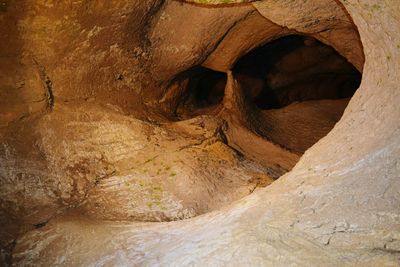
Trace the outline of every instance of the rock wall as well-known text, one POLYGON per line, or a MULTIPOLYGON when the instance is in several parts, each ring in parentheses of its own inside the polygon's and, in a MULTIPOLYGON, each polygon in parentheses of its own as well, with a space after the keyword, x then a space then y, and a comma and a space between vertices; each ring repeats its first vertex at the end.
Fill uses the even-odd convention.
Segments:
MULTIPOLYGON (((10 263, 9 250, 14 265, 206 265, 272 265, 377 266, 398 264, 400 249, 400 178, 400 91, 397 84, 400 74, 400 4, 396 1, 348 0, 328 2, 336 8, 318 9, 317 17, 304 17, 318 1, 260 1, 253 5, 227 6, 217 9, 168 1, 110 1, 103 3, 68 1, 19 1, 6 1, 0 8, 1 32, 8 40, 0 44, 1 127, 0 170, 1 187, 2 261, 10 263), (161 102, 173 82, 188 69, 202 63, 209 67, 216 52, 225 50, 224 37, 236 39, 233 32, 244 34, 239 22, 263 21, 261 15, 269 20, 256 25, 276 24, 271 28, 282 27, 311 34, 330 44, 363 72, 362 84, 351 100, 342 118, 329 134, 307 151, 292 170, 269 186, 243 198, 244 192, 253 191, 258 180, 269 181, 277 170, 245 159, 228 145, 235 142, 228 130, 245 131, 249 139, 258 137, 251 132, 252 116, 235 86, 235 79, 230 73, 226 90, 231 90, 231 97, 224 98, 222 114, 232 114, 225 121, 242 121, 244 127, 229 127, 215 117, 170 123, 161 102), (127 222, 142 212, 129 205, 136 201, 157 220, 167 208, 180 218, 191 217, 195 206, 201 214, 214 204, 215 211, 183 221, 158 223, 127 222), (355 21, 363 48, 363 54, 354 31, 339 26, 338 13, 329 16, 333 10, 347 10, 350 16, 343 25, 355 21), (159 174, 146 171, 146 165, 165 161, 177 164, 163 166, 159 174), (211 196, 210 202, 199 203, 187 197, 190 187, 199 188, 194 197, 211 196), (232 106, 237 106, 245 112, 228 112, 232 106), (313 25, 312 32, 306 32, 304 23, 313 25), (187 16, 190 27, 180 26, 187 16), (205 157, 213 166, 204 166, 205 157), (336 37, 330 27, 341 32, 336 37), (183 177, 176 183, 170 183, 176 177, 183 177), (201 39, 205 34, 209 34, 210 40, 201 39), (235 177, 234 181, 225 181, 227 177, 235 177), (294 15, 288 17, 288 7, 294 15), (328 25, 319 22, 334 21, 328 25)), ((253 39, 260 43, 269 39, 267 35, 253 39)), ((230 59, 217 66, 230 66, 235 60, 230 59)), ((242 51, 246 53, 253 46, 244 44, 242 51)), ((259 147, 267 143, 261 140, 259 147)))

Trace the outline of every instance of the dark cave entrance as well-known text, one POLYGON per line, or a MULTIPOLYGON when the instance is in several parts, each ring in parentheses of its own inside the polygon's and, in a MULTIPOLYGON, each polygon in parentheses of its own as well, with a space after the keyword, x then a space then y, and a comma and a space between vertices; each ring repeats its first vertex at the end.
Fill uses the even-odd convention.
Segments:
POLYGON ((213 71, 205 68, 200 68, 197 74, 190 79, 188 87, 189 93, 192 97, 192 102, 195 107, 202 109, 212 107, 219 104, 222 100, 224 95, 224 91, 227 78, 225 73, 213 71))
POLYGON ((281 38, 267 44, 247 54, 238 61, 234 69, 236 75, 246 92, 250 97, 258 108, 265 110, 282 108, 296 102, 300 102, 312 100, 331 99, 343 99, 350 98, 360 85, 361 75, 357 69, 331 47, 324 44, 311 37, 298 36, 294 35, 281 38))
MULTIPOLYGON (((257 134, 290 151, 301 154, 329 132, 341 117, 350 99, 361 83, 361 73, 333 48, 311 37, 293 35, 280 38, 264 45, 250 52, 238 60, 232 71, 243 90, 248 103, 257 116, 257 124, 254 128, 257 134)), ((227 79, 226 74, 201 67, 197 67, 187 72, 182 76, 183 86, 180 90, 180 100, 175 109, 175 116, 180 119, 186 119, 201 115, 217 115, 223 105, 224 91, 227 79)))
POLYGON ((350 99, 358 88, 361 81, 361 73, 350 63, 335 50, 313 38, 294 35, 278 39, 254 50, 240 59, 235 66, 234 70, 235 76, 241 85, 247 97, 259 111, 258 118, 257 133, 271 141, 295 153, 301 154, 329 132, 340 119, 350 99))
POLYGON ((188 78, 185 79, 185 89, 183 93, 183 100, 177 108, 176 113, 177 116, 183 118, 193 117, 199 115, 210 114, 214 114, 218 109, 223 100, 225 87, 227 81, 227 77, 226 73, 214 71, 203 67, 197 67, 189 72, 188 78))
MULTIPOLYGON (((262 110, 283 108, 293 103, 313 100, 332 99, 350 99, 361 83, 361 73, 349 62, 331 47, 311 37, 293 35, 280 38, 264 45, 248 53, 239 60, 233 69, 235 75, 247 95, 258 108, 262 110)), ((226 74, 202 67, 197 67, 184 74, 186 80, 183 100, 179 104, 176 111, 178 117, 186 118, 198 115, 211 113, 217 109, 218 105, 222 103, 226 81, 226 74)))

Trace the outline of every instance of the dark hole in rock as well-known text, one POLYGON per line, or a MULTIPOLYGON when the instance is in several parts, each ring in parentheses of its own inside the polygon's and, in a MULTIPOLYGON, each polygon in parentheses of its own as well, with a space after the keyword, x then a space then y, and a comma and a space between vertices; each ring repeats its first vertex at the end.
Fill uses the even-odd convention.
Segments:
MULTIPOLYGON (((232 71, 244 93, 245 101, 249 106, 248 112, 253 112, 250 128, 260 136, 290 151, 300 155, 324 136, 328 134, 341 117, 350 99, 361 83, 361 73, 333 48, 311 37, 295 35, 291 35, 277 39, 250 52, 238 60, 232 71)), ((178 82, 178 99, 174 115, 178 118, 183 120, 200 115, 217 115, 221 110, 227 78, 225 73, 215 71, 202 67, 196 67, 180 75, 178 82)), ((234 112, 244 112, 236 109, 234 112)))
POLYGON ((223 99, 227 77, 225 73, 214 71, 203 67, 199 67, 192 71, 189 78, 187 78, 187 83, 184 94, 184 99, 178 107, 176 112, 179 117, 186 118, 204 114, 212 114, 219 106, 223 99))
POLYGON ((332 48, 310 37, 298 36, 287 36, 269 43, 249 53, 239 60, 234 69, 235 76, 241 85, 248 99, 259 108, 258 120, 259 124, 256 128, 259 134, 271 141, 291 151, 301 154, 329 132, 341 117, 350 99, 359 86, 361 79, 361 74, 354 66, 332 48))
POLYGON ((285 107, 295 102, 324 99, 341 99, 350 98, 359 86, 361 79, 361 74, 355 67, 339 54, 331 47, 324 44, 311 37, 298 36, 294 35, 281 38, 267 44, 249 53, 239 60, 236 65, 234 71, 238 79, 255 104, 261 109, 273 109, 285 107))

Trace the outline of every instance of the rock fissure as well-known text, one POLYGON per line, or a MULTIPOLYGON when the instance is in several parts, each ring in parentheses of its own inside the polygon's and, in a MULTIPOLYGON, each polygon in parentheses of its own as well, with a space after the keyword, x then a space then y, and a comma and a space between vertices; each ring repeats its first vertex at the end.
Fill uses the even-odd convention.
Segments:
POLYGON ((45 99, 47 108, 50 112, 53 108, 54 104, 53 85, 52 81, 51 80, 47 74, 45 67, 39 63, 36 59, 33 59, 33 60, 39 71, 39 74, 45 90, 45 94, 46 98, 45 99))

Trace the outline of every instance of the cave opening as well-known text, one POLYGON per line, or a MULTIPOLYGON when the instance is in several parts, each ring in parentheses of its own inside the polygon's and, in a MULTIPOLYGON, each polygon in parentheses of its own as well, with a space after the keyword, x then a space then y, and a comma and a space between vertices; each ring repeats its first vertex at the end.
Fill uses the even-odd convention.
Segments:
MULTIPOLYGON (((305 151, 329 133, 340 119, 351 98, 360 85, 362 75, 356 67, 332 47, 310 36, 290 35, 275 39, 237 57, 235 62, 223 69, 215 65, 193 66, 174 76, 160 103, 166 103, 164 110, 169 121, 167 126, 185 132, 194 131, 209 140, 199 142, 198 148, 209 156, 214 154, 224 158, 218 163, 222 173, 233 167, 232 162, 245 169, 247 180, 242 180, 236 184, 237 188, 246 188, 246 194, 251 193, 258 187, 266 187, 286 173, 291 171, 305 151)), ((210 209, 197 206, 196 212, 203 213, 210 209)), ((214 197, 205 198, 201 195, 201 200, 208 201, 214 197)), ((214 164, 212 159, 206 161, 209 166, 214 164)))
MULTIPOLYGON (((294 153, 301 154, 329 132, 340 119, 349 101, 361 83, 361 73, 349 62, 333 48, 309 36, 289 35, 267 43, 251 51, 239 59, 232 69, 235 78, 242 88, 246 102, 255 113, 257 124, 253 129, 262 137, 294 153)), ((223 107, 224 96, 227 79, 226 73, 216 71, 203 67, 195 67, 183 75, 184 85, 181 89, 180 100, 175 110, 175 116, 182 120, 201 115, 218 115, 223 107)))
POLYGON ((258 133, 269 140, 295 153, 301 154, 329 132, 340 119, 350 99, 358 88, 361 81, 361 73, 333 48, 311 37, 293 35, 280 38, 252 51, 240 59, 234 67, 234 73, 251 103, 259 110, 258 115, 260 124, 257 128, 258 133))
POLYGON ((350 99, 359 86, 361 79, 361 73, 350 63, 330 46, 326 45, 311 37, 293 35, 280 38, 256 49, 252 51, 240 59, 235 66, 234 71, 238 79, 256 106, 262 110, 282 108, 296 102, 327 99, 350 99))
POLYGON ((183 101, 179 104, 175 113, 178 117, 183 118, 193 117, 195 116, 207 114, 214 114, 219 108, 224 96, 225 86, 227 81, 227 77, 226 73, 215 71, 202 67, 196 67, 195 69, 191 70, 185 82, 186 85, 183 94, 183 101))

